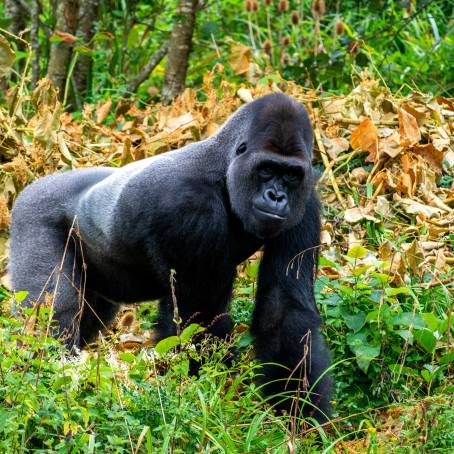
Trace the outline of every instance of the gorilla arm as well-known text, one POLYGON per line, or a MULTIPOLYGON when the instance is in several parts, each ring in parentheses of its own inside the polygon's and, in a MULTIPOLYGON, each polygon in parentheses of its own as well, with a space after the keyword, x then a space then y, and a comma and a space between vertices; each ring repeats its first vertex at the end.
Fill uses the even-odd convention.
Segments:
POLYGON ((308 202, 303 220, 300 224, 266 243, 264 257, 261 264, 258 285, 256 306, 252 326, 257 357, 263 364, 263 373, 264 391, 266 395, 273 396, 272 400, 278 407, 297 414, 302 410, 303 415, 315 417, 319 422, 326 420, 329 409, 330 379, 327 373, 318 379, 330 363, 330 354, 319 331, 321 319, 315 304, 313 288, 318 252, 320 225, 318 200, 314 192, 308 202), (294 399, 299 396, 306 400, 298 402, 294 399))

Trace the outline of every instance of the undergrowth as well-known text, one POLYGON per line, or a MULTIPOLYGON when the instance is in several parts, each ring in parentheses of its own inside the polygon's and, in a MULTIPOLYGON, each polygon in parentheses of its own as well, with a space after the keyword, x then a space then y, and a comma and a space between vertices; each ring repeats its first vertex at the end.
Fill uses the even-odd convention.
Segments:
MULTIPOLYGON (((87 351, 71 357, 58 341, 47 335, 50 309, 42 307, 37 315, 30 308, 11 317, 5 303, 0 323, 0 451, 5 452, 167 453, 220 452, 230 453, 345 452, 450 452, 454 447, 453 422, 452 350, 448 349, 453 330, 449 318, 450 297, 447 288, 426 289, 416 285, 391 287, 383 262, 363 264, 369 254, 365 248, 358 246, 350 249, 344 258, 351 264, 348 276, 332 280, 322 277, 317 281, 316 290, 320 309, 325 319, 325 334, 335 357, 332 371, 336 378, 336 393, 333 397, 334 414, 330 424, 314 427, 299 419, 276 413, 263 399, 256 381, 261 369, 254 361, 247 327, 250 322, 258 261, 251 261, 237 282, 231 311, 237 326, 229 343, 205 339, 197 349, 189 340, 202 329, 194 324, 186 328, 177 340, 166 339, 154 347, 130 348, 123 342, 118 328, 87 351), (202 365, 194 375, 191 365, 196 362, 202 365)), ((142 331, 153 327, 156 303, 144 303, 135 314, 142 331)), ((326 266, 328 259, 322 257, 321 265, 326 266)), ((23 299, 21 292, 15 300, 23 299)))

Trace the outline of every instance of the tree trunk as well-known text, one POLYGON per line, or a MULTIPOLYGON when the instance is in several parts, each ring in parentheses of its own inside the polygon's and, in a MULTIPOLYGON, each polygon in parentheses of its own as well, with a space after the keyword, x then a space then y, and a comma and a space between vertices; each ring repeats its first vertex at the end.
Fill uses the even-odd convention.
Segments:
POLYGON ((17 36, 21 31, 26 29, 26 22, 28 15, 26 11, 18 0, 5 0, 5 9, 7 17, 11 18, 12 21, 8 28, 8 31, 17 36))
POLYGON ((40 78, 40 56, 39 37, 38 39, 40 25, 39 22, 39 5, 38 0, 33 0, 31 6, 31 23, 30 44, 32 51, 32 75, 31 80, 32 88, 34 89, 37 83, 40 78))
MULTIPOLYGON (((50 55, 48 67, 48 77, 59 90, 59 97, 63 100, 65 84, 67 76, 67 68, 70 60, 72 49, 72 43, 63 41, 51 43, 50 55)), ((79 12, 79 0, 62 0, 58 3, 56 21, 54 32, 60 32, 75 35, 77 28, 79 12)))
MULTIPOLYGON (((99 0, 81 0, 79 19, 79 26, 77 32, 77 37, 82 39, 82 43, 86 45, 90 42, 94 35, 96 22, 98 18, 99 0)), ((92 58, 87 55, 79 54, 74 74, 74 82, 79 96, 83 99, 87 94, 87 89, 92 63, 92 58)))
POLYGON ((198 0, 179 0, 175 22, 171 34, 166 67, 164 84, 162 92, 163 102, 171 102, 175 96, 181 92, 184 88, 188 64, 189 55, 191 50, 193 30, 195 23, 196 12, 198 5, 198 0))

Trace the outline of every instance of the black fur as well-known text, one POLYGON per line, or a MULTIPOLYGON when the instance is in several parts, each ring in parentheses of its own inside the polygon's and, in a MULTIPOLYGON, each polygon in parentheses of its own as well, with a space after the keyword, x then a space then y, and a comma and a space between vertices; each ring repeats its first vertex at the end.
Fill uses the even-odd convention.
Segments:
MULTIPOLYGON (((169 270, 176 269, 176 297, 181 317, 209 326, 213 334, 223 337, 231 331, 231 319, 226 315, 237 265, 264 245, 265 251, 260 271, 252 331, 255 337, 256 355, 264 363, 279 363, 286 367, 264 365, 265 392, 270 395, 287 390, 310 399, 316 410, 306 403, 303 412, 323 421, 329 408, 329 377, 320 376, 329 364, 329 353, 319 332, 321 320, 315 305, 313 290, 320 230, 319 205, 315 192, 312 165, 312 131, 307 113, 295 100, 280 94, 266 96, 239 109, 216 135, 208 139, 165 154, 133 163, 120 169, 106 168, 82 169, 43 178, 26 188, 18 198, 12 213, 10 269, 14 290, 29 290, 28 304, 41 300, 46 291, 53 296, 57 335, 65 336, 68 346, 81 347, 92 340, 114 316, 119 304, 161 299, 157 331, 161 338, 174 334, 169 270)), ((289 401, 281 407, 290 408, 289 401)))

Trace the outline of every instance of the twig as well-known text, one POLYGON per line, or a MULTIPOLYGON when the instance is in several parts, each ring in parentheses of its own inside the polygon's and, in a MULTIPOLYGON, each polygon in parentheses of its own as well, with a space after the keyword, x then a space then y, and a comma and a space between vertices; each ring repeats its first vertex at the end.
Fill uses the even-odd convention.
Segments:
MULTIPOLYGON (((351 118, 343 117, 336 120, 337 123, 350 124, 355 125, 359 125, 363 120, 351 118)), ((395 126, 399 124, 400 123, 396 120, 383 120, 379 121, 374 121, 374 124, 380 126, 395 126)))
POLYGON ((145 65, 138 75, 133 79, 129 83, 127 88, 128 92, 127 96, 129 96, 137 91, 138 87, 149 77, 151 73, 161 61, 167 53, 169 45, 168 43, 165 43, 156 51, 152 57, 147 65, 145 65))
POLYGON ((314 133, 317 144, 320 151, 321 157, 327 173, 330 179, 331 184, 336 195, 343 208, 346 208, 346 205, 342 197, 331 167, 326 151, 322 141, 320 131, 317 125, 314 129, 314 133))

